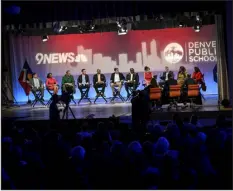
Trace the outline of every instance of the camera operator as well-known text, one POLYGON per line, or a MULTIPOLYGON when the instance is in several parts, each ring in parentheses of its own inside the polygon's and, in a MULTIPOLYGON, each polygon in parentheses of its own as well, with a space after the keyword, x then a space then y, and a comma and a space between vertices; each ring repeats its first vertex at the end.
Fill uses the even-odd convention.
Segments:
POLYGON ((150 111, 149 106, 149 100, 147 97, 147 93, 146 95, 145 91, 138 91, 133 93, 133 97, 131 101, 132 107, 132 121, 133 127, 139 134, 139 132, 143 132, 145 127, 146 122, 149 120, 150 111))
POLYGON ((57 104, 59 101, 59 96, 55 94, 52 96, 52 103, 50 105, 49 109, 50 121, 55 122, 60 120, 60 111, 57 106, 57 104))

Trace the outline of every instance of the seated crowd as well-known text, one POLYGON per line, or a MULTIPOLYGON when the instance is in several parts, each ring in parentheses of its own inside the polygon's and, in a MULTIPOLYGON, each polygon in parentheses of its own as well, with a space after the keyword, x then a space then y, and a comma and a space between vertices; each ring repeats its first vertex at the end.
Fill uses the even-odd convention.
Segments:
POLYGON ((173 121, 151 121, 147 122, 143 132, 139 134, 134 130, 134 126, 126 124, 119 123, 118 119, 113 117, 105 120, 105 122, 97 121, 97 125, 90 123, 95 119, 87 119, 82 121, 79 126, 75 121, 72 126, 66 121, 61 121, 57 124, 42 128, 36 124, 32 125, 27 122, 29 126, 26 127, 19 123, 3 122, 2 137, 2 189, 122 189, 232 189, 232 134, 231 121, 227 121, 224 116, 217 117, 215 126, 206 126, 199 121, 197 116, 193 116, 189 119, 181 119, 179 115, 174 115, 173 121))

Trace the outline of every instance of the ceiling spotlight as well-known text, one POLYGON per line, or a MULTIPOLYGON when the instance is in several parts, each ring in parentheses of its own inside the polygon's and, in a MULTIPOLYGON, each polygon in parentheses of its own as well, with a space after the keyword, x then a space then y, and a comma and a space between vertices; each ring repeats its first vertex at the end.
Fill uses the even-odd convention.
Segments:
POLYGON ((126 27, 122 28, 121 27, 118 31, 118 35, 126 35, 128 31, 126 27))
POLYGON ((122 19, 121 22, 116 21, 118 22, 116 22, 118 29, 118 35, 123 35, 127 34, 128 31, 127 26, 127 21, 124 19, 122 19))
POLYGON ((79 26, 78 29, 80 33, 83 33, 84 31, 82 26, 79 26))
POLYGON ((91 31, 95 30, 96 27, 93 21, 89 21, 86 26, 87 27, 85 27, 87 31, 91 31))
POLYGON ((45 36, 42 36, 42 41, 44 42, 48 41, 49 37, 47 35, 43 35, 45 36))
POLYGON ((196 15, 196 21, 200 21, 200 16, 198 15, 196 15))
POLYGON ((195 32, 200 32, 200 27, 201 29, 200 25, 195 25, 194 28, 195 32))

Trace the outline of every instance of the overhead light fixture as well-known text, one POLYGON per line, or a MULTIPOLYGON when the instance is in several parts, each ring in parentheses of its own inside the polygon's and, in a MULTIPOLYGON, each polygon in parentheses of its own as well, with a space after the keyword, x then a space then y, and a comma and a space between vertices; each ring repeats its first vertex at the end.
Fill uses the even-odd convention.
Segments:
POLYGON ((94 23, 94 20, 90 21, 88 21, 85 28, 86 28, 87 31, 91 31, 95 30, 96 27, 94 23))
POLYGON ((43 35, 45 36, 42 36, 42 41, 44 42, 48 41, 49 37, 47 35, 43 35))
POLYGON ((127 28, 120 28, 118 31, 118 35, 126 35, 128 31, 127 28))
POLYGON ((194 28, 195 32, 200 32, 200 27, 201 29, 200 25, 195 25, 194 28))
POLYGON ((200 16, 198 15, 196 15, 196 21, 200 21, 200 16))
POLYGON ((127 26, 127 21, 124 19, 122 19, 121 22, 116 21, 118 22, 116 22, 118 29, 118 35, 123 35, 127 34, 128 31, 127 26))
POLYGON ((79 32, 82 33, 84 32, 84 30, 82 26, 79 26, 78 29, 79 32))
POLYGON ((54 22, 53 24, 53 28, 54 32, 59 33, 60 33, 66 30, 67 28, 67 26, 63 26, 58 22, 54 22))

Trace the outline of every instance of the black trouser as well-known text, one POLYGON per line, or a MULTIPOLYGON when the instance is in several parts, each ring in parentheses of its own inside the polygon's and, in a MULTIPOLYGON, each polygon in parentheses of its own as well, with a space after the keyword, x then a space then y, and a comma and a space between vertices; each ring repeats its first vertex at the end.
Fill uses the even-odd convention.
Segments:
POLYGON ((44 88, 42 87, 38 87, 40 88, 33 87, 31 90, 34 95, 37 93, 35 92, 41 92, 41 96, 43 99, 44 95, 44 88))
POLYGON ((134 92, 137 88, 137 84, 135 83, 125 83, 125 87, 128 97, 130 95, 129 91, 129 87, 133 87, 132 91, 133 90, 134 92))
POLYGON ((64 84, 62 87, 62 93, 74 94, 73 93, 75 94, 76 91, 74 86, 72 84, 72 86, 64 84))
POLYGON ((83 85, 79 85, 78 88, 80 90, 81 96, 82 97, 85 92, 86 91, 87 91, 86 96, 84 97, 88 97, 89 89, 90 89, 90 85, 84 84, 86 85, 81 84, 83 85), (82 89, 86 89, 85 91, 82 89))
POLYGON ((102 84, 98 83, 94 85, 94 88, 97 94, 101 93, 100 92, 104 94, 106 85, 105 83, 102 84), (99 88, 103 88, 101 90, 97 89, 99 88))

